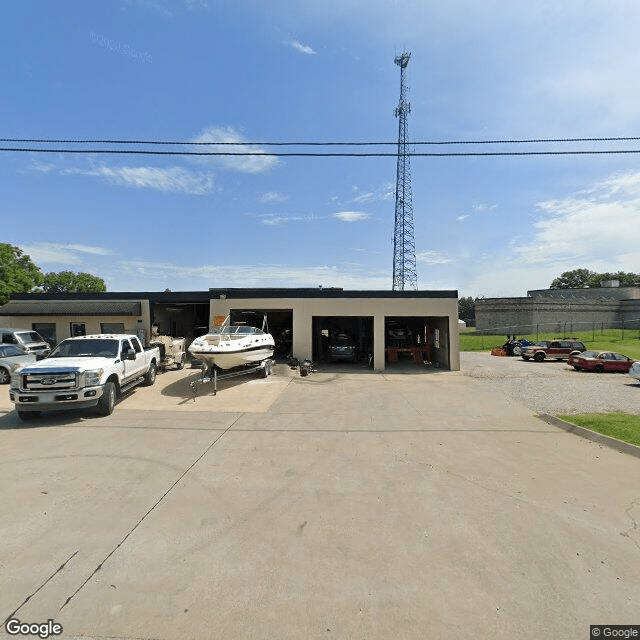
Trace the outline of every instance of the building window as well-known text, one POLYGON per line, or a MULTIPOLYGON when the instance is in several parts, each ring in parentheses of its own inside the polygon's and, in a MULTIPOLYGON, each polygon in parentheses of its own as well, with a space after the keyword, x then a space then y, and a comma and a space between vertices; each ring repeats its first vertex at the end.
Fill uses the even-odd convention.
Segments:
POLYGON ((71 337, 86 336, 86 324, 79 322, 70 322, 70 333, 71 337))
POLYGON ((121 334, 125 333, 124 328, 124 323, 119 323, 107 322, 100 324, 102 334, 121 334))
POLYGON ((56 346, 57 342, 56 333, 56 323, 32 323, 32 329, 38 333, 45 341, 49 343, 52 348, 56 346))

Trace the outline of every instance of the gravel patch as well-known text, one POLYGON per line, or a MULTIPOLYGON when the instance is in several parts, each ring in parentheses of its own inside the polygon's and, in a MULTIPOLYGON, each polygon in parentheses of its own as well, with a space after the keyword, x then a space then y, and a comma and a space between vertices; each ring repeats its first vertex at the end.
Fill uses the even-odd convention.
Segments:
POLYGON ((506 399, 519 401, 534 412, 551 414, 602 413, 621 411, 640 416, 640 383, 627 375, 618 373, 599 374, 576 371, 565 362, 551 361, 536 362, 523 360, 519 357, 496 357, 484 352, 461 352, 461 369, 464 375, 471 377, 496 392, 503 394, 506 399))

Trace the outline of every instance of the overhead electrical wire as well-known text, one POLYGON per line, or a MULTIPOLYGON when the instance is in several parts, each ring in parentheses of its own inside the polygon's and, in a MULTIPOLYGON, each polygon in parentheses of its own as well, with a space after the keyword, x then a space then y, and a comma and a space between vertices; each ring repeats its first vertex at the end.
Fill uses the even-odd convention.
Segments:
MULTIPOLYGON (((13 143, 71 144, 116 144, 210 146, 216 145, 235 146, 370 146, 397 145, 397 141, 359 141, 355 142, 341 141, 297 141, 278 142, 274 141, 176 141, 152 140, 80 139, 0 138, 0 142, 13 143)), ((608 142, 639 141, 640 137, 622 136, 618 137, 576 137, 554 138, 510 139, 418 141, 409 142, 413 146, 428 145, 465 145, 488 144, 521 144, 544 143, 591 142, 608 142)))
MULTIPOLYGON (((398 152, 322 151, 297 151, 285 152, 260 149, 250 150, 256 147, 332 147, 396 146, 398 142, 382 142, 362 141, 358 142, 320 141, 299 142, 285 141, 280 142, 230 141, 177 141, 155 140, 75 139, 33 138, 0 138, 0 143, 15 145, 22 144, 48 145, 43 147, 5 146, 0 147, 0 152, 127 155, 186 156, 202 156, 207 157, 226 156, 307 157, 398 157, 398 152), (135 149, 88 148, 83 149, 51 146, 60 144, 69 145, 149 145, 214 147, 218 150, 206 151, 135 149), (221 151, 219 147, 242 147, 242 151, 221 151)), ((424 146, 471 145, 513 145, 532 144, 636 142, 640 140, 640 136, 619 136, 615 137, 578 137, 513 139, 415 141, 410 143, 412 150, 405 155, 417 157, 473 157, 526 156, 613 155, 620 154, 639 154, 640 149, 611 149, 516 151, 497 151, 431 152, 415 151, 416 147, 424 146)))
MULTIPOLYGON (((270 152, 266 151, 226 152, 216 151, 212 152, 168 151, 121 149, 66 149, 42 148, 0 147, 0 152, 51 153, 77 154, 140 155, 167 156, 198 156, 202 157, 229 156, 304 157, 397 157, 398 153, 375 152, 371 153, 359 152, 270 152)), ((531 151, 464 152, 409 152, 403 155, 414 157, 486 157, 509 156, 554 156, 589 155, 640 154, 640 149, 614 149, 612 150, 575 150, 563 151, 559 150, 531 151)))

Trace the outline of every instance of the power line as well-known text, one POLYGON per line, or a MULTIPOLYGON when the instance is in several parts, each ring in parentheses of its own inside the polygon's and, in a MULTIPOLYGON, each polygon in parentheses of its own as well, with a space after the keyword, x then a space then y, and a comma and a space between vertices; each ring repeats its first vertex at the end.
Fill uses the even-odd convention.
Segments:
MULTIPOLYGON (((135 140, 100 139, 67 139, 23 138, 0 138, 0 142, 11 143, 66 144, 116 144, 139 145, 202 146, 365 146, 396 146, 398 141, 358 141, 354 142, 342 141, 286 141, 282 142, 266 141, 219 141, 215 142, 193 141, 135 140)), ((474 145, 497 144, 529 144, 552 143, 595 142, 617 142, 640 141, 640 136, 622 136, 618 137, 574 137, 552 138, 508 139, 414 141, 408 143, 413 146, 430 145, 474 145)))
MULTIPOLYGON (((130 149, 70 149, 11 147, 0 147, 0 152, 47 153, 81 154, 90 155, 97 154, 120 155, 186 156, 204 156, 208 157, 223 156, 235 156, 298 157, 397 157, 398 153, 390 152, 282 152, 258 151, 232 152, 214 151, 210 152, 180 151, 165 151, 130 149)), ((462 152, 409 152, 402 154, 408 157, 477 157, 542 156, 607 155, 626 154, 640 154, 640 149, 613 149, 611 150, 575 150, 563 151, 559 150, 531 151, 462 152)))

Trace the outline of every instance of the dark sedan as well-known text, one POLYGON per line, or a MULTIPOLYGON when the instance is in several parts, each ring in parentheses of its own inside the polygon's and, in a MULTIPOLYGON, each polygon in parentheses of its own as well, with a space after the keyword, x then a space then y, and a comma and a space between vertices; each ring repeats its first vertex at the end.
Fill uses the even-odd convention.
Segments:
POLYGON ((577 370, 601 372, 617 372, 628 373, 635 360, 615 352, 605 351, 585 351, 581 353, 572 353, 568 360, 568 364, 577 370))
POLYGON ((341 333, 339 334, 335 334, 330 340, 327 351, 327 359, 335 361, 337 360, 355 362, 357 359, 357 347, 355 342, 352 337, 346 334, 341 333))

